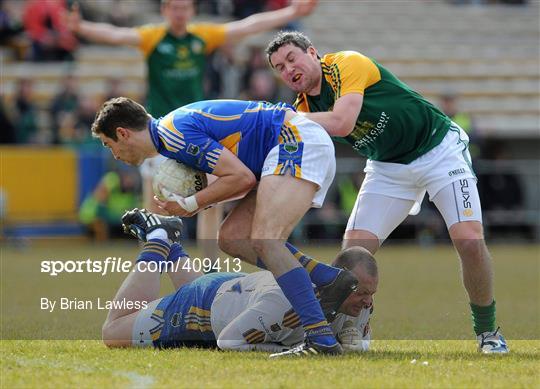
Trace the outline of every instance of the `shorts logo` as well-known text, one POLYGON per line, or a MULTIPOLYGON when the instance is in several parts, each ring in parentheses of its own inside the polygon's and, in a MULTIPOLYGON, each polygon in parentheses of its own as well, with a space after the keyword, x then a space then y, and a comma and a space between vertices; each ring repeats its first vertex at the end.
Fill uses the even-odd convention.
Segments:
POLYGON ((460 168, 460 169, 453 170, 448 172, 449 177, 450 176, 453 176, 463 174, 466 172, 464 168, 460 168))
POLYGON ((462 196, 462 202, 463 208, 465 208, 464 212, 463 212, 465 216, 472 216, 473 211, 472 210, 472 205, 470 201, 469 202, 470 197, 470 193, 468 189, 469 187, 468 180, 464 179, 459 181, 460 185, 460 188, 462 196), (466 214, 470 212, 470 215, 466 214))
POLYGON ((474 213, 472 209, 465 209, 463 212, 463 214, 464 216, 469 217, 473 216, 474 213))
POLYGON ((286 151, 290 154, 292 154, 298 151, 298 143, 285 143, 283 147, 285 151, 286 151))
POLYGON ((193 156, 195 156, 199 154, 200 150, 199 146, 194 145, 190 143, 186 151, 189 154, 193 156))

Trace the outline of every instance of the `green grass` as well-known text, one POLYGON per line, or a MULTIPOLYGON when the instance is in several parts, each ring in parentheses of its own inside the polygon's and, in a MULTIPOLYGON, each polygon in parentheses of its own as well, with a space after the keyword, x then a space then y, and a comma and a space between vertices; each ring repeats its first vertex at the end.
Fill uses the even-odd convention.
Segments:
POLYGON ((262 353, 241 353, 200 350, 136 350, 130 349, 108 350, 97 341, 3 341, 1 345, 2 363, 2 388, 27 387, 182 387, 189 388, 212 387, 233 387, 298 388, 329 387, 339 388, 354 387, 415 388, 419 387, 446 388, 466 387, 491 388, 535 388, 540 384, 538 369, 540 341, 513 341, 511 354, 504 356, 488 356, 478 354, 470 341, 391 341, 373 341, 372 351, 359 355, 349 355, 337 358, 323 357, 307 360, 268 360, 267 355, 262 353))
MULTIPOLYGON (((539 245, 493 246, 498 322, 509 342, 512 354, 505 356, 487 356, 478 354, 472 332, 466 296, 459 277, 459 262, 450 246, 439 246, 423 249, 417 246, 391 246, 383 248, 377 255, 380 271, 380 281, 372 324, 374 339, 371 351, 362 355, 306 360, 271 361, 262 353, 231 353, 203 350, 108 350, 99 341, 100 328, 107 312, 96 310, 46 313, 39 310, 39 297, 76 297, 80 299, 111 298, 125 274, 113 274, 104 277, 94 274, 68 274, 52 277, 40 273, 40 261, 48 259, 102 259, 112 255, 133 261, 138 249, 135 243, 115 242, 99 246, 76 241, 48 241, 21 248, 3 247, 1 253, 1 311, 2 339, 0 343, 1 365, 1 388, 24 387, 252 387, 459 387, 538 387, 540 358, 539 245)), ((305 248, 312 256, 329 260, 338 250, 334 247, 305 248)), ((172 287, 164 281, 161 293, 169 293, 172 287)), ((192 248, 192 256, 199 253, 192 248)))

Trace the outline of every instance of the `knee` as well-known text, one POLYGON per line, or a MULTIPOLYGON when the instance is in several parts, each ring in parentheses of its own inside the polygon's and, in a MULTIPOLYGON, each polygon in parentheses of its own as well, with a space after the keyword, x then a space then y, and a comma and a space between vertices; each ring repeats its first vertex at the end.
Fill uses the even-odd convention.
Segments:
POLYGON ((226 253, 230 255, 237 255, 239 250, 239 241, 243 239, 247 239, 247 237, 241 238, 243 237, 238 236, 237 229, 230 225, 224 224, 218 232, 218 245, 221 250, 226 253))
POLYGON ((450 235, 457 250, 461 255, 462 259, 467 259, 482 256, 486 249, 485 246, 482 223, 477 222, 461 222, 453 225, 450 229, 450 235))

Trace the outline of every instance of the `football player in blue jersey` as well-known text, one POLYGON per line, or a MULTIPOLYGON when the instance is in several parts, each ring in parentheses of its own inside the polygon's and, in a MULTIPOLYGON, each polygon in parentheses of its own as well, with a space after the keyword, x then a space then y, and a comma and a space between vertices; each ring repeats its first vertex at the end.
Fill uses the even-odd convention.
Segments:
POLYGON ((343 350, 330 329, 329 322, 334 319, 338 309, 348 296, 357 289, 358 281, 349 271, 328 266, 299 254, 295 248, 286 242, 291 232, 309 208, 321 206, 335 173, 334 147, 330 138, 322 127, 294 111, 292 107, 285 104, 274 105, 263 102, 231 100, 202 101, 181 107, 159 119, 152 118, 141 105, 128 98, 120 97, 105 102, 98 113, 91 129, 116 158, 132 165, 140 165, 145 159, 161 154, 218 177, 215 181, 194 195, 185 198, 175 195, 168 201, 157 203, 163 210, 172 215, 190 216, 211 205, 239 196, 245 196, 227 217, 220 229, 220 246, 229 254, 271 271, 283 292, 300 318, 305 334, 305 342, 291 353, 294 355, 341 354, 343 350), (321 298, 319 305, 312 287, 312 281, 318 288, 321 298))
MULTIPOLYGON (((262 271, 250 274, 238 273, 215 273, 204 275, 196 271, 183 270, 184 264, 190 260, 180 244, 179 232, 182 222, 178 217, 169 217, 153 214, 145 210, 134 209, 123 216, 122 220, 125 231, 145 243, 137 261, 137 265, 118 290, 103 328, 103 342, 110 347, 180 347, 184 346, 213 347, 230 350, 280 352, 302 342, 304 333, 299 316, 294 311, 270 272, 262 271), (177 291, 167 296, 158 299, 160 286, 160 269, 166 269, 177 291)), ((372 297, 376 290, 378 279, 376 262, 368 251, 362 248, 353 248, 340 252, 334 262, 335 266, 349 268, 361 282, 362 287, 348 297, 341 306, 335 320, 331 324, 331 328, 345 351, 355 352, 366 351, 369 346, 371 334, 369 322, 373 310, 372 297)))

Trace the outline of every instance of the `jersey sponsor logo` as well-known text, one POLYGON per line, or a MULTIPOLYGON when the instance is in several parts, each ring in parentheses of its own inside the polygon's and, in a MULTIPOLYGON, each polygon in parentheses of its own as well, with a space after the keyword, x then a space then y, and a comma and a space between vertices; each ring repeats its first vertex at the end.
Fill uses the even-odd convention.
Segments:
POLYGON ((449 177, 450 176, 453 176, 463 174, 467 171, 463 168, 459 168, 448 172, 449 177))
POLYGON ((357 150, 370 144, 374 142, 385 130, 388 123, 391 117, 383 111, 380 116, 377 124, 366 121, 356 124, 353 132, 349 136, 354 140, 353 149, 357 150))
POLYGON ((174 53, 174 47, 172 44, 166 43, 160 43, 157 47, 157 51, 163 54, 170 54, 174 53))

